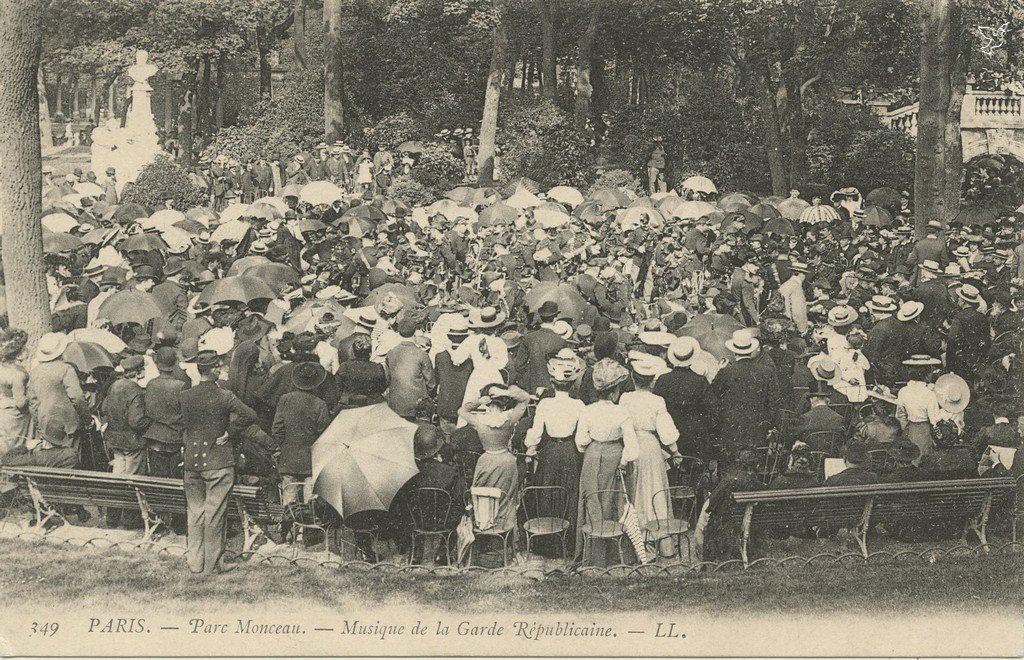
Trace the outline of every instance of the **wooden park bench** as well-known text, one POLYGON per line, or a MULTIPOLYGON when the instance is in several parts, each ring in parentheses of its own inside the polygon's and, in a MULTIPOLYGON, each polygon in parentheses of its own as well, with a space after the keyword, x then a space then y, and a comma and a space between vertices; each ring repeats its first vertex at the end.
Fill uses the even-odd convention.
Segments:
POLYGON ((973 530, 987 552, 986 526, 993 504, 1010 501, 1015 492, 1015 481, 1011 478, 981 478, 971 479, 822 487, 765 491, 738 492, 733 494, 732 516, 742 521, 743 538, 740 552, 745 565, 749 565, 748 545, 752 528, 774 526, 844 528, 853 530, 864 558, 868 558, 867 533, 872 524, 905 522, 909 519, 922 522, 944 519, 966 519, 963 535, 973 530))
MULTIPOLYGON (((0 472, 26 490, 34 504, 36 527, 45 533, 46 523, 55 518, 68 522, 54 505, 75 505, 140 510, 145 527, 144 539, 149 541, 160 526, 167 527, 161 515, 186 514, 186 503, 182 479, 129 475, 72 469, 24 466, 26 467, 0 467, 0 472)), ((269 501, 262 487, 236 484, 232 490, 228 514, 230 518, 240 521, 244 536, 244 550, 249 551, 256 540, 264 534, 262 525, 280 520, 283 512, 282 505, 269 501)))

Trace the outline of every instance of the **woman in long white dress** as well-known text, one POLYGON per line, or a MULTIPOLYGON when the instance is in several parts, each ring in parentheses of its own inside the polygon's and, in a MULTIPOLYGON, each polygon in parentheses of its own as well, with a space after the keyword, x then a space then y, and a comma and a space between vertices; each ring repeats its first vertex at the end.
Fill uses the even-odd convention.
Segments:
MULTIPOLYGON (((619 404, 628 411, 633 421, 638 447, 638 456, 633 468, 633 480, 632 499, 641 528, 655 520, 665 520, 673 517, 669 493, 663 491, 669 487, 666 458, 678 459, 682 457, 676 445, 680 434, 667 410, 665 399, 650 392, 657 377, 670 371, 665 361, 658 357, 640 353, 630 363, 635 391, 623 393, 619 404)), ((663 537, 656 539, 661 556, 671 556, 673 552, 672 538, 663 537)))
MULTIPOLYGON (((472 333, 452 354, 452 361, 455 366, 459 366, 468 360, 472 360, 473 370, 467 383, 463 403, 479 398, 483 389, 490 384, 506 384, 503 371, 509 363, 508 347, 502 339, 493 335, 494 330, 505 321, 506 315, 492 307, 471 309, 469 317, 469 326, 472 333)), ((460 419, 460 426, 465 424, 460 419)))

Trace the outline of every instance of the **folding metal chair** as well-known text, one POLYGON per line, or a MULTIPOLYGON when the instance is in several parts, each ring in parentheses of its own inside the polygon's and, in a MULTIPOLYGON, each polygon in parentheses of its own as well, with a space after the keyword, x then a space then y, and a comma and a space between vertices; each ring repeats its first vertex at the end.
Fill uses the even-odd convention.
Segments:
POLYGON ((571 526, 567 517, 569 498, 566 489, 561 486, 553 485, 551 486, 528 486, 523 491, 521 506, 525 515, 523 526, 526 537, 526 553, 530 554, 533 539, 538 537, 553 536, 558 538, 563 561, 567 560, 566 534, 571 526))
POLYGON ((676 554, 681 560, 681 539, 685 538, 688 550, 687 558, 692 559, 692 548, 690 540, 687 534, 690 528, 690 520, 694 513, 695 507, 695 494, 692 488, 686 487, 671 487, 656 492, 652 498, 652 510, 657 511, 657 503, 666 493, 669 501, 670 510, 667 517, 650 520, 644 527, 645 537, 648 542, 656 541, 667 536, 675 541, 676 554), (680 515, 685 508, 685 515, 680 515))
MULTIPOLYGON (((429 487, 421 487, 414 490, 407 502, 408 512, 413 523, 411 534, 410 556, 409 560, 410 564, 416 563, 414 559, 417 539, 437 538, 442 542, 447 563, 451 565, 451 536, 456 529, 449 524, 453 503, 450 493, 442 489, 429 487)), ((426 559, 426 545, 424 541, 424 559, 426 559)))
POLYGON ((622 546, 622 540, 625 535, 625 528, 618 518, 625 505, 625 493, 617 489, 592 491, 585 496, 584 521, 580 526, 583 539, 582 560, 586 562, 588 547, 593 554, 593 545, 594 539, 606 540, 614 540, 618 551, 620 565, 624 562, 622 546))

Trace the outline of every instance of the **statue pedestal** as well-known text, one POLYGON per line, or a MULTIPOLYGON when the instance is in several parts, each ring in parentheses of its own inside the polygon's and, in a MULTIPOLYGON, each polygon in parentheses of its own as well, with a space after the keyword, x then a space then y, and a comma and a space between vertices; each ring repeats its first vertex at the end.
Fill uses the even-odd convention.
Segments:
POLYGON ((127 71, 134 82, 131 92, 131 99, 125 126, 121 128, 117 119, 112 119, 104 126, 93 130, 92 169, 98 174, 113 166, 117 173, 119 195, 124 185, 136 180, 141 169, 155 160, 156 156, 161 153, 157 129, 153 115, 151 97, 152 89, 147 80, 156 73, 157 68, 149 63, 147 51, 137 51, 136 64, 127 71))

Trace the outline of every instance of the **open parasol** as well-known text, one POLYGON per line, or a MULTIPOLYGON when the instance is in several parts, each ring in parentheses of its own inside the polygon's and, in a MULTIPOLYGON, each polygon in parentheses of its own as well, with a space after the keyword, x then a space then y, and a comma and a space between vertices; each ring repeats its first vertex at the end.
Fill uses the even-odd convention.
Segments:
POLYGON ((870 206, 864 210, 864 216, 863 221, 866 226, 887 227, 892 224, 892 216, 890 212, 884 208, 879 206, 870 206))
POLYGON ((244 274, 248 270, 257 266, 273 263, 268 257, 261 255, 248 255, 234 261, 229 268, 226 274, 228 276, 236 276, 244 274))
POLYGON ((810 207, 810 203, 802 199, 790 197, 776 205, 782 216, 791 220, 799 220, 804 210, 810 207))
POLYGON ((276 295, 269 285, 259 278, 243 275, 226 277, 215 281, 206 286, 197 298, 198 302, 210 304, 237 302, 248 304, 255 300, 267 300, 274 299, 276 295))
POLYGON ((76 236, 65 233, 43 233, 43 248, 45 253, 52 254, 68 251, 73 251, 84 246, 81 239, 76 236))
POLYGON ((717 188, 713 182, 708 178, 703 176, 692 176, 683 181, 680 187, 684 190, 689 190, 706 194, 714 194, 718 192, 717 188))
POLYGON ((536 194, 540 191, 540 185, 535 181, 527 177, 518 177, 509 181, 501 188, 500 193, 503 197, 509 197, 515 194, 521 187, 531 193, 536 194))
POLYGON ((547 193, 548 198, 557 202, 574 207, 583 202, 584 198, 581 192, 576 188, 568 186, 557 186, 550 189, 547 193))
POLYGON ((543 302, 552 301, 558 304, 560 317, 573 319, 574 324, 580 323, 586 316, 591 307, 576 288, 568 284, 553 282, 542 282, 533 286, 524 296, 524 302, 527 308, 532 314, 536 314, 543 302))
POLYGON ((108 330, 97 328, 78 328, 67 334, 71 341, 87 343, 98 345, 111 355, 119 353, 126 348, 125 342, 108 330))
POLYGON ((799 221, 806 224, 821 224, 840 220, 840 214, 831 206, 823 205, 819 205, 808 206, 800 215, 799 221))
POLYGON ((679 336, 688 336, 697 340, 701 348, 720 359, 733 359, 733 353, 725 346, 725 342, 731 339, 733 332, 744 327, 741 323, 731 316, 720 314, 709 313, 694 316, 690 321, 675 333, 679 336))
POLYGON ((105 368, 113 369, 114 365, 110 353, 99 344, 79 341, 72 341, 67 346, 62 355, 63 360, 71 364, 81 373, 86 373, 105 368))
POLYGON ((312 447, 312 475, 314 492, 333 507, 341 517, 346 518, 362 511, 388 510, 395 496, 404 484, 418 472, 413 455, 413 439, 417 426, 399 416, 384 403, 341 411, 312 447))
POLYGON ((584 203, 593 202, 603 211, 620 208, 628 206, 631 200, 625 193, 618 189, 614 188, 601 188, 590 193, 587 197, 584 203))
POLYGON ((69 232, 80 225, 77 220, 66 213, 60 212, 55 213, 51 213, 43 217, 41 221, 43 227, 50 231, 60 233, 69 232))
POLYGON ((879 206, 887 210, 891 213, 896 213, 900 208, 901 197, 898 191, 889 187, 880 187, 869 192, 865 198, 865 203, 870 206, 879 206))
POLYGON ((478 218, 478 222, 481 227, 487 227, 514 223, 518 217, 518 210, 502 202, 499 202, 491 206, 487 207, 480 211, 478 218))
POLYGON ((683 200, 678 197, 667 197, 660 203, 659 208, 664 214, 681 219, 696 219, 710 214, 716 211, 717 207, 705 201, 691 201, 683 200))
POLYGON ((416 140, 410 140, 403 142, 399 145, 397 151, 405 153, 414 153, 418 154, 423 152, 425 149, 423 142, 416 140))
POLYGON ((275 292, 279 294, 289 285, 299 284, 300 280, 300 274, 290 266, 279 263, 262 263, 257 265, 247 267, 242 274, 251 277, 255 277, 262 280, 268 284, 275 292))
POLYGON ((344 192, 336 185, 329 181, 315 181, 306 185, 302 190, 299 197, 300 201, 314 206, 319 205, 329 205, 338 200, 342 199, 344 192))
POLYGON ((414 288, 406 285, 394 283, 386 283, 372 290, 366 297, 363 303, 364 306, 371 306, 375 307, 387 294, 391 293, 407 307, 412 307, 418 304, 417 292, 414 288))
POLYGON ((165 317, 165 312, 156 299, 152 294, 136 290, 124 290, 115 293, 102 302, 97 313, 97 318, 106 318, 114 325, 132 322, 143 325, 152 320, 165 317))

